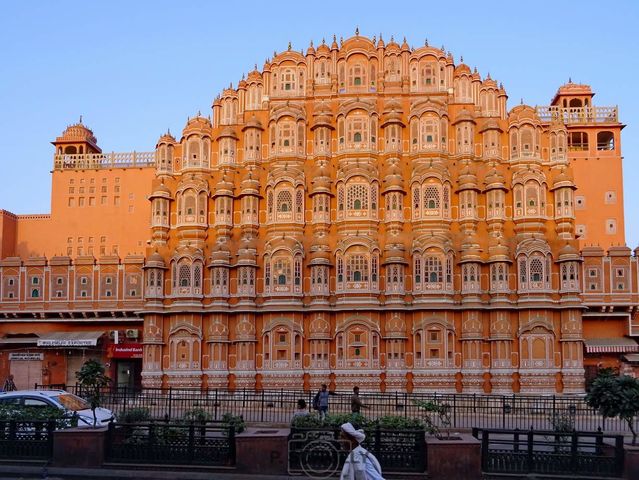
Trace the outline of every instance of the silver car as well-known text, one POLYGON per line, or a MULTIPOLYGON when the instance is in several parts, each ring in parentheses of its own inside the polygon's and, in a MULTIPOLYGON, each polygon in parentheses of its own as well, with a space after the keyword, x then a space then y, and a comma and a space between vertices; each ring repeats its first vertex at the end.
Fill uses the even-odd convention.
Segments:
MULTIPOLYGON (((21 391, 0 392, 0 408, 19 410, 25 408, 57 408, 65 412, 69 418, 77 418, 79 428, 84 428, 93 427, 94 422, 93 413, 89 403, 80 397, 62 390, 23 390, 21 391)), ((111 421, 116 420, 113 414, 110 410, 100 407, 95 410, 96 416, 96 427, 105 426, 111 421)))

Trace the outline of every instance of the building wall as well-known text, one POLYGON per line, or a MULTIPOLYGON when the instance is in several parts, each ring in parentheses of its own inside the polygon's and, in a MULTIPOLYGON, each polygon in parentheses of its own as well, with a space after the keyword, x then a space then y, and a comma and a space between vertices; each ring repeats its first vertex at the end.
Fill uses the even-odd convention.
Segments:
POLYGON ((39 332, 30 319, 68 318, 50 328, 72 331, 78 318, 98 319, 103 327, 143 323, 143 385, 245 388, 314 388, 323 382, 341 390, 357 384, 368 390, 487 392, 581 392, 584 387, 584 365, 596 361, 584 354, 583 339, 639 334, 623 328, 637 312, 637 253, 612 244, 623 241, 620 125, 616 109, 561 106, 579 96, 584 102, 593 98, 589 86, 562 85, 550 107, 507 106, 505 89, 437 48, 389 44, 356 35, 346 41, 309 49, 305 55, 285 50, 214 100, 212 117, 190 117, 179 140, 167 133, 158 140, 154 154, 101 154, 92 132, 80 123, 67 128, 55 143, 51 217, 18 218, 17 239, 0 264, 0 310, 5 326, 39 332), (600 150, 590 141, 586 150, 571 133, 613 131, 613 148, 600 150), (577 238, 575 225, 587 225, 585 238, 577 238), (605 231, 607 218, 616 220, 616 231, 605 231), (616 202, 604 201, 604 192, 615 192, 616 202), (593 181, 606 171, 606 183, 593 181), (604 247, 586 247, 593 240, 604 247), (576 195, 586 200, 577 207, 576 195))

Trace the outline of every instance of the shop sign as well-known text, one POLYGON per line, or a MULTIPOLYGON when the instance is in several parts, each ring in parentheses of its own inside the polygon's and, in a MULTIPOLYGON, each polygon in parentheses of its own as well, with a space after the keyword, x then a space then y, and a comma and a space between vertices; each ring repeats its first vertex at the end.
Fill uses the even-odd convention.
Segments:
POLYGON ((97 343, 95 339, 45 339, 47 338, 38 340, 37 345, 43 347, 89 347, 96 346, 97 343))
POLYGON ((122 344, 112 344, 108 346, 108 358, 133 359, 141 359, 143 356, 143 348, 142 344, 138 343, 126 343, 122 344))
POLYGON ((44 357, 43 353, 18 352, 9 353, 9 360, 14 361, 43 361, 44 357))

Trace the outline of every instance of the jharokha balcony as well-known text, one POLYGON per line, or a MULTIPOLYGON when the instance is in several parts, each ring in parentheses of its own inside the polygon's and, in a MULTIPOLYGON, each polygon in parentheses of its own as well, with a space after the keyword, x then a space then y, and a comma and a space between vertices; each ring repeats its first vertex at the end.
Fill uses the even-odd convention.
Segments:
POLYGON ((115 153, 117 152, 106 153, 70 154, 56 154, 54 157, 54 169, 59 170, 94 169, 124 168, 131 168, 135 167, 140 168, 155 166, 155 152, 134 152, 115 153))

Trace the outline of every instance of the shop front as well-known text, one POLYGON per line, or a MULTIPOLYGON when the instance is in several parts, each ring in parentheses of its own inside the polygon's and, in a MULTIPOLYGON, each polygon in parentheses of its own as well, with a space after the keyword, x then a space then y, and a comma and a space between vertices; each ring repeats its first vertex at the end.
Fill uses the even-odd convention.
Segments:
POLYGON ((128 342, 128 343, 109 344, 107 352, 107 357, 110 363, 110 375, 113 380, 113 384, 120 388, 139 388, 141 384, 142 358, 143 348, 141 343, 128 342))

